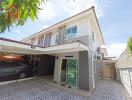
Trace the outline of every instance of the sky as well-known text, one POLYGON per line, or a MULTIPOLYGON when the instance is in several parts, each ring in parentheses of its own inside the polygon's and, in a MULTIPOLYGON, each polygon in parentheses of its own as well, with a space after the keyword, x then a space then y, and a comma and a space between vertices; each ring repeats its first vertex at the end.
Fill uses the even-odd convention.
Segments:
POLYGON ((10 39, 17 40, 21 40, 26 37, 38 32, 45 28, 65 19, 80 12, 89 8, 92 6, 95 6, 96 13, 99 21, 100 26, 105 42, 105 47, 107 48, 109 56, 114 56, 119 57, 121 53, 125 50, 127 41, 130 36, 132 36, 132 8, 131 3, 132 5, 132 0, 76 0, 74 3, 74 0, 47 0, 49 1, 45 4, 42 4, 41 7, 44 10, 41 10, 38 14, 38 19, 33 22, 34 21, 29 20, 22 26, 16 27, 15 25, 14 27, 10 29, 10 32, 6 31, 5 33, 0 34, 0 37, 8 38, 10 39))

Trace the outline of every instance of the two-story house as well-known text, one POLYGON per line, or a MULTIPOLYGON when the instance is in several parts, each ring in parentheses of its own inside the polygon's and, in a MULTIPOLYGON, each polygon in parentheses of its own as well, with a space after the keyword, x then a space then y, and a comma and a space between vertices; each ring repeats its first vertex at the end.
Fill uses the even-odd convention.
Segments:
MULTIPOLYGON (((51 73, 52 72, 47 72, 53 70, 53 81, 57 83, 63 84, 85 90, 90 90, 94 88, 95 88, 95 83, 97 80, 96 74, 94 73, 98 72, 97 68, 96 67, 100 66, 99 63, 95 64, 97 60, 101 60, 102 58, 103 52, 101 52, 100 45, 104 45, 104 41, 95 12, 94 7, 91 7, 91 8, 78 14, 71 17, 62 21, 43 30, 24 39, 20 42, 13 41, 9 41, 2 39, 0 40, 1 52, 19 53, 22 54, 28 55, 31 57, 34 55, 39 55, 38 64, 39 62, 38 72, 39 74, 46 73, 42 75, 47 75, 51 73), (4 45, 1 44, 3 43, 4 45)), ((106 50, 102 50, 105 51, 106 54, 106 50)))

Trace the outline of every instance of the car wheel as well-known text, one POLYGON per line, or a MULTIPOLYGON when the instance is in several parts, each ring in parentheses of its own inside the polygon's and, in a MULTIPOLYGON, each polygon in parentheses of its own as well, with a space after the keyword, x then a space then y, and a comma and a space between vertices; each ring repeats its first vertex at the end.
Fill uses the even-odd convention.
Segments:
POLYGON ((21 79, 26 77, 26 73, 23 72, 19 74, 19 78, 21 79))

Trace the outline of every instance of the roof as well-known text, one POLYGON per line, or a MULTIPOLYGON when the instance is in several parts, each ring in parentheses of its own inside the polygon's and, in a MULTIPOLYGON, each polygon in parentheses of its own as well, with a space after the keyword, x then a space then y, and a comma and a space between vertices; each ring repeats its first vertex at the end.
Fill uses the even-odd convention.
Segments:
POLYGON ((50 27, 44 29, 28 37, 21 40, 22 41, 24 41, 40 33, 52 28, 59 24, 60 24, 71 19, 83 14, 91 10, 93 10, 97 24, 100 32, 103 43, 104 44, 105 44, 101 30, 99 24, 96 14, 94 8, 94 6, 92 6, 92 7, 86 10, 79 13, 68 18, 55 24, 50 26, 50 27))

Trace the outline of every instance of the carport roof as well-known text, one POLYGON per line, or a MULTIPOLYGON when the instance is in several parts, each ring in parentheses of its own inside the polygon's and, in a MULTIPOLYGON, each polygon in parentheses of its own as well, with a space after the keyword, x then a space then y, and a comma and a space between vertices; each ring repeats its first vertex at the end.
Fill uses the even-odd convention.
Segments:
POLYGON ((70 52, 74 52, 88 50, 88 47, 84 44, 79 41, 74 42, 70 43, 63 44, 59 45, 49 46, 50 47, 45 47, 34 45, 29 44, 13 40, 2 38, 0 38, 0 53, 6 53, 21 54, 30 54, 28 55, 33 54, 50 54, 61 53, 70 52))

